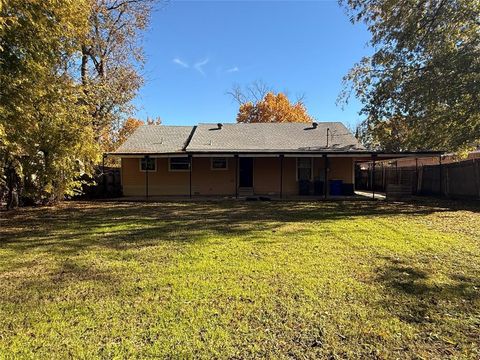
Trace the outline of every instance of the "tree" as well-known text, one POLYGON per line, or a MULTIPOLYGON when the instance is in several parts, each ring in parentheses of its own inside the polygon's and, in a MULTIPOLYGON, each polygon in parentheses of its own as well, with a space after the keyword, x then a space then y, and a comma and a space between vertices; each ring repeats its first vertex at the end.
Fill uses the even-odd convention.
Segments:
POLYGON ((128 118, 123 124, 119 131, 118 131, 113 139, 114 140, 111 146, 110 150, 112 151, 116 149, 126 141, 128 137, 134 133, 134 132, 139 126, 144 125, 144 122, 140 120, 133 118, 128 118))
POLYGON ((242 123, 275 122, 302 122, 307 123, 315 121, 311 116, 307 114, 306 108, 302 102, 291 103, 286 95, 282 93, 275 94, 269 91, 264 98, 255 104, 251 102, 248 102, 240 106, 237 116, 237 122, 242 123))
POLYGON ((269 92, 273 92, 272 88, 262 81, 257 80, 242 88, 239 84, 235 84, 230 91, 227 92, 238 104, 240 106, 249 102, 251 102, 255 104, 261 101, 269 92))
POLYGON ((476 0, 435 0, 431 1, 363 0, 339 0, 347 9, 353 22, 364 22, 372 35, 371 43, 375 53, 360 60, 344 78, 345 86, 340 98, 346 102, 352 90, 364 105, 360 113, 367 117, 362 125, 364 139, 370 147, 398 150, 436 149, 458 151, 480 142, 480 21, 480 2, 476 0))
POLYGON ((292 104, 285 93, 275 93, 271 88, 261 81, 255 81, 244 90, 238 85, 234 86, 231 91, 227 92, 239 105, 239 111, 237 115, 237 122, 244 123, 267 122, 313 122, 314 120, 307 112, 303 102, 304 96, 298 96, 296 102, 292 104))
POLYGON ((2 51, 0 57, 0 164, 3 185, 8 187, 9 204, 15 204, 19 192, 22 188, 25 195, 35 201, 48 202, 59 200, 65 195, 72 195, 80 186, 79 176, 84 173, 91 175, 94 163, 98 160, 98 153, 84 92, 70 72, 78 52, 79 45, 84 39, 88 30, 88 18, 89 0, 69 0, 48 2, 41 0, 6 0, 0 10, 0 47, 2 51))
POLYGON ((77 191, 81 185, 79 178, 92 173, 93 166, 98 160, 99 150, 108 151, 109 147, 128 132, 133 122, 124 123, 125 116, 133 109, 131 102, 143 81, 140 71, 143 63, 143 57, 140 39, 142 30, 146 27, 155 0, 61 0, 55 1, 33 0, 0 0, 0 146, 0 186, 7 189, 12 204, 19 202, 12 199, 21 192, 35 201, 49 202, 58 200, 77 191))
POLYGON ((115 137, 122 126, 125 116, 131 113, 133 107, 131 103, 143 83, 143 79, 140 73, 144 62, 141 40, 142 32, 148 24, 152 9, 157 0, 94 0, 88 16, 89 32, 81 46, 80 77, 84 90, 92 119, 92 125, 97 140, 106 152, 114 141, 109 137, 115 137))

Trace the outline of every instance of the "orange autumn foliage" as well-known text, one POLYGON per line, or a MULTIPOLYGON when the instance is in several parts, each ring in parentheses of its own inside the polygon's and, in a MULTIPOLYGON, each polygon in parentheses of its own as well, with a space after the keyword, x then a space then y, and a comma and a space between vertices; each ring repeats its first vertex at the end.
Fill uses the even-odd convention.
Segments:
POLYGON ((144 125, 144 122, 134 118, 128 118, 124 123, 122 127, 119 129, 117 139, 115 146, 117 147, 124 143, 129 136, 133 134, 133 133, 139 126, 144 125))
POLYGON ((292 104, 286 95, 282 93, 275 94, 271 92, 268 92, 263 99, 256 103, 248 102, 241 104, 237 116, 237 122, 242 123, 258 123, 281 122, 295 122, 310 123, 315 120, 308 114, 304 105, 301 101, 292 104))

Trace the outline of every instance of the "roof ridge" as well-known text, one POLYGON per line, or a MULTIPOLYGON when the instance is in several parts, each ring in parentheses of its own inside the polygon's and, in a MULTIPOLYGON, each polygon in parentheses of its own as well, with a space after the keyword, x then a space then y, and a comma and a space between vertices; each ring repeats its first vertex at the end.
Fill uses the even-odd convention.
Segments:
POLYGON ((184 146, 182 147, 182 151, 186 151, 187 147, 188 147, 195 132, 197 128, 197 125, 194 125, 186 141, 184 146))

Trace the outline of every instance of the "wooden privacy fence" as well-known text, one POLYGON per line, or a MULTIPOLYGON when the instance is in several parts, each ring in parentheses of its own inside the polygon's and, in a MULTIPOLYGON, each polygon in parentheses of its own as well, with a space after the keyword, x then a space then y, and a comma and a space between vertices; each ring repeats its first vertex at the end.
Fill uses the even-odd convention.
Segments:
POLYGON ((411 194, 443 196, 455 198, 463 198, 480 199, 480 159, 472 159, 463 161, 444 164, 430 165, 404 166, 399 167, 394 163, 376 163, 374 172, 372 164, 370 164, 368 169, 361 169, 357 166, 356 183, 356 189, 373 190, 383 192, 387 191, 388 185, 401 185, 404 192, 406 187, 411 189, 411 194))
POLYGON ((450 197, 457 197, 480 198, 480 161, 477 159, 470 160, 446 164, 441 166, 423 166, 420 174, 419 181, 421 193, 426 195, 433 194, 438 194, 450 197))

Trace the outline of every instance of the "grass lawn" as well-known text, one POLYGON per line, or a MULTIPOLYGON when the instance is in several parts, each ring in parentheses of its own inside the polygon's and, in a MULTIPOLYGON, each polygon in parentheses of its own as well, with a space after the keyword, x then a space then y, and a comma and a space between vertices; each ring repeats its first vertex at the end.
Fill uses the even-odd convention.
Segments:
POLYGON ((425 358, 480 358, 480 211, 473 206, 460 208, 448 203, 393 204, 366 202, 304 202, 98 203, 72 202, 52 208, 28 208, 0 215, 0 358, 142 358, 157 357, 180 358, 425 358))

